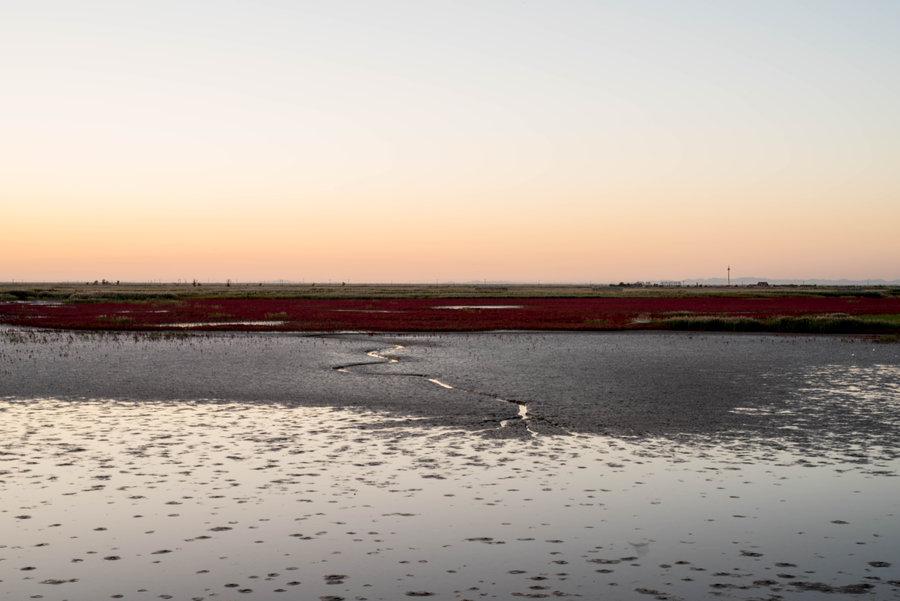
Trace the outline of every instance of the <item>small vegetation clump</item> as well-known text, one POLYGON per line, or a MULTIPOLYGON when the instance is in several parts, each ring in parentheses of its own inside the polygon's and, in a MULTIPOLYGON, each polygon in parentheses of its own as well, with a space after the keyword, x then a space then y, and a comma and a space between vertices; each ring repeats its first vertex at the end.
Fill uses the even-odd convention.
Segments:
POLYGON ((111 326, 124 326, 132 324, 134 322, 134 318, 122 315, 108 315, 105 314, 97 316, 97 321, 102 322, 111 326))
POLYGON ((614 329, 615 324, 607 319, 593 318, 595 319, 585 319, 584 325, 589 329, 596 329, 600 330, 607 329, 614 329))
POLYGON ((900 333, 900 315, 879 315, 853 316, 842 314, 827 314, 823 315, 780 316, 762 318, 730 316, 687 316, 671 317, 655 321, 654 325, 665 329, 705 331, 751 332, 761 332, 862 334, 869 333, 900 333))

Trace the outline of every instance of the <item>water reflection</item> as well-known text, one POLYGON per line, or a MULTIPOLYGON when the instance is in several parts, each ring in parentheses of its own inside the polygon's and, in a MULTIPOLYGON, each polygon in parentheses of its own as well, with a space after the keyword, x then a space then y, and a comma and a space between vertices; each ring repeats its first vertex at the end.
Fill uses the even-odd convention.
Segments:
MULTIPOLYGON (((450 428, 419 428, 408 418, 343 409, 209 402, 128 403, 113 401, 8 400, 0 402, 0 532, 0 591, 6 599, 312 599, 395 599, 409 595, 456 599, 582 597, 697 599, 717 594, 738 600, 770 597, 813 599, 835 593, 874 592, 880 599, 900 592, 897 460, 861 447, 862 462, 821 459, 811 462, 789 451, 776 451, 765 441, 732 446, 699 436, 676 443, 658 438, 630 441, 596 435, 493 439, 450 428)), ((861 394, 866 394, 865 374, 856 374, 861 394)))
POLYGON ((284 325, 287 321, 279 320, 258 320, 256 321, 221 321, 199 322, 183 322, 159 324, 157 327, 164 328, 188 328, 211 327, 219 327, 250 326, 279 326, 284 325))

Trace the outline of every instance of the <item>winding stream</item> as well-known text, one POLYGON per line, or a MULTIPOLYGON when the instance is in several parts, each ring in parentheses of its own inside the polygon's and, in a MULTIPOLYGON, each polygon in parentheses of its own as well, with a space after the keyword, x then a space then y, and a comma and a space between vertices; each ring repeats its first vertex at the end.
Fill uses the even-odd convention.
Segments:
MULTIPOLYGON (((522 423, 531 437, 538 437, 537 432, 530 428, 528 422, 531 418, 527 406, 524 402, 501 398, 491 394, 475 390, 459 388, 426 374, 412 373, 393 373, 383 374, 362 372, 366 375, 389 376, 399 376, 420 378, 444 389, 453 390, 457 389, 467 393, 489 398, 496 401, 515 404, 518 408, 516 417, 499 421, 500 428, 508 428, 513 421, 522 423)), ((370 365, 389 364, 399 364, 401 360, 386 353, 404 350, 405 346, 396 343, 390 347, 375 349, 366 352, 367 356, 377 360, 373 362, 360 362, 335 366, 334 370, 343 373, 350 373, 353 368, 370 365)))

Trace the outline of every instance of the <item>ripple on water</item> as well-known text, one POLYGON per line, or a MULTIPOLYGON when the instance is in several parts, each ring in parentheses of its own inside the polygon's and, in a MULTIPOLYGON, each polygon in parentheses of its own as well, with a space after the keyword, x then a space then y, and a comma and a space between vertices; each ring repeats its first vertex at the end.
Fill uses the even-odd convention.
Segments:
POLYGON ((380 599, 435 596, 441 598, 594 596, 607 590, 617 598, 698 599, 721 593, 741 600, 770 596, 809 599, 818 594, 872 592, 881 598, 898 594, 898 464, 873 449, 860 449, 865 462, 811 461, 765 444, 727 447, 710 438, 630 441, 595 435, 498 440, 451 428, 417 428, 404 416, 324 408, 226 403, 0 400, 0 587, 10 599, 201 599, 227 598, 380 599))

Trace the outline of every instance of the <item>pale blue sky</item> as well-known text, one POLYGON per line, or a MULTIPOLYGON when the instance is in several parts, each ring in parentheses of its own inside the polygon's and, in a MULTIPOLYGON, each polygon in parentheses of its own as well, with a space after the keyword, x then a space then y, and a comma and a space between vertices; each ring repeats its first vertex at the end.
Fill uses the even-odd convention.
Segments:
POLYGON ((99 269, 133 277, 250 277, 370 280, 466 279, 591 280, 705 276, 719 271, 724 260, 769 277, 900 277, 900 20, 900 2, 88 2, 0 2, 0 206, 14 232, 0 248, 0 278, 91 277, 99 269), (60 246, 35 243, 49 232, 60 246), (404 244, 383 244, 385 230, 404 244))

